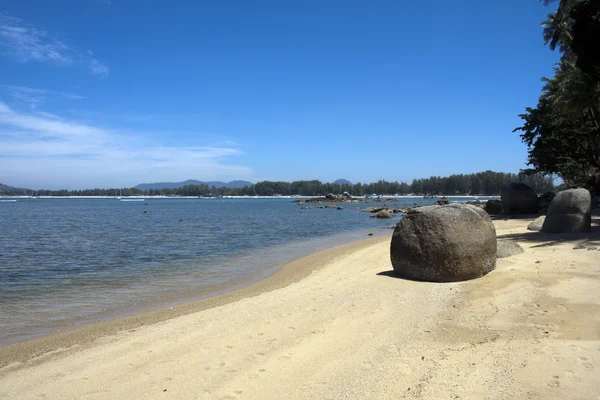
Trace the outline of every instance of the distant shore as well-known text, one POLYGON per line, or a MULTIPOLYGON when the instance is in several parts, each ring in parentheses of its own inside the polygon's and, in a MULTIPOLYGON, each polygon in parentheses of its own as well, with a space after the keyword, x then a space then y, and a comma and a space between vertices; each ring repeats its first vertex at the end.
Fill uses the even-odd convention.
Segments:
MULTIPOLYGON (((217 199, 306 199, 317 198, 321 196, 300 196, 296 195, 288 196, 232 196, 210 197, 188 196, 174 196, 154 195, 142 196, 144 195, 134 196, 47 196, 4 196, 0 195, 0 198, 15 199, 114 199, 118 200, 127 199, 204 199, 208 200, 217 199)), ((444 197, 450 199, 462 198, 479 199, 499 198, 499 195, 493 195, 489 196, 483 195, 476 196, 468 195, 439 195, 441 196, 427 197, 428 199, 435 198, 440 198, 444 197)), ((423 199, 426 197, 419 195, 383 195, 379 198, 369 198, 374 201, 388 199, 423 199)), ((352 196, 356 199, 365 199, 367 196, 352 196)))
POLYGON ((72 332, 0 348, 0 398, 24 399, 47 396, 59 398, 146 398, 209 399, 404 398, 595 399, 600 387, 600 329, 600 302, 595 294, 600 290, 597 259, 600 237, 596 216, 591 234, 549 235, 525 230, 531 218, 494 221, 499 238, 516 240, 526 252, 498 261, 496 270, 477 280, 443 284, 407 281, 393 277, 389 257, 389 235, 324 251, 289 264, 277 274, 244 289, 203 301, 98 325, 72 332), (589 250, 575 250, 582 242, 589 250))

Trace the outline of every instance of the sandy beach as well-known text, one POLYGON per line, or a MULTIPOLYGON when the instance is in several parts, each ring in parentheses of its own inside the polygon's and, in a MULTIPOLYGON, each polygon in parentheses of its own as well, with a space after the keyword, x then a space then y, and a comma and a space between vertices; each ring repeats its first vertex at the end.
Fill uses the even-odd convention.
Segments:
POLYGON ((291 263, 274 275, 251 286, 202 301, 122 319, 0 348, 0 399, 401 399, 600 399, 600 229, 597 216, 591 234, 549 235, 525 230, 531 219, 495 220, 498 237, 516 240, 526 252, 497 262, 497 269, 483 278, 467 282, 436 284, 394 278, 389 257, 389 235, 327 250, 291 263))

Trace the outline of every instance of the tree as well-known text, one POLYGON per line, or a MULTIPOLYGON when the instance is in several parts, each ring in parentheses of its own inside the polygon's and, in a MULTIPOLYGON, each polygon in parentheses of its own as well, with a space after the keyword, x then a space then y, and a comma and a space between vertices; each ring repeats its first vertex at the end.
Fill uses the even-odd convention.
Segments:
MULTIPOLYGON (((560 62, 554 67, 554 77, 542 79, 545 83, 536 108, 526 108, 526 113, 519 115, 525 123, 513 131, 521 131, 521 139, 528 147, 528 173, 543 172, 557 174, 567 181, 575 183, 584 180, 597 169, 600 169, 600 76, 600 2, 596 0, 560 0, 557 8, 542 25, 544 42, 553 50, 557 49, 562 53, 560 62)), ((541 0, 546 5, 555 2, 551 0, 541 0)))

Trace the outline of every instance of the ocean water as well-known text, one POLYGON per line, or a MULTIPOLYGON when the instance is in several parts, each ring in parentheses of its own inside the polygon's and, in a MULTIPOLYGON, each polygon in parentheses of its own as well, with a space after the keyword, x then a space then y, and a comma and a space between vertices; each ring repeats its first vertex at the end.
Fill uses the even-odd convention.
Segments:
MULTIPOLYGON (((345 210, 319 209, 303 210, 289 199, 149 199, 139 202, 120 201, 116 199, 20 199, 15 202, 0 202, 0 345, 28 339, 92 322, 207 296, 225 287, 234 287, 260 279, 286 263, 315 251, 365 238, 368 231, 375 234, 390 233, 389 227, 399 220, 378 220, 357 209, 374 204, 343 204, 345 210)), ((397 207, 406 207, 416 202, 425 205, 433 203, 431 199, 402 199, 397 207)))

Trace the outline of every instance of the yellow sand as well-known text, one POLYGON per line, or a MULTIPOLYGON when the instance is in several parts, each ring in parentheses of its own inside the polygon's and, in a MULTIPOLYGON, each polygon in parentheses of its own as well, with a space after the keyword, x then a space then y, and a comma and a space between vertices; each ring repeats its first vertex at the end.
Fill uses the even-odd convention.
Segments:
POLYGON ((271 281, 212 303, 196 303, 175 318, 167 318, 168 310, 120 323, 103 324, 63 336, 51 337, 0 349, 0 399, 399 399, 600 399, 600 250, 572 250, 581 241, 600 247, 598 227, 589 235, 545 235, 524 230, 529 220, 496 221, 498 236, 516 239, 525 249, 525 253, 498 261, 497 269, 482 279, 459 283, 439 284, 412 282, 390 276, 389 236, 317 254, 281 271, 271 281))

